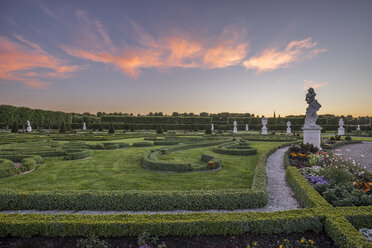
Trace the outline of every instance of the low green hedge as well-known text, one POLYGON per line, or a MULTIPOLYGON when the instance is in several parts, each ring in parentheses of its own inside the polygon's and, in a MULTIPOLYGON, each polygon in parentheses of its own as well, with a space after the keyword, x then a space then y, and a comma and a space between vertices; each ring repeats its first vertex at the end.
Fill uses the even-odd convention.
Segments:
POLYGON ((372 248, 372 243, 369 242, 364 235, 360 232, 343 216, 334 215, 336 216, 327 216, 324 225, 324 227, 327 233, 339 247, 344 248, 342 247, 349 248, 359 248, 363 247, 367 248, 372 248))
POLYGON ((156 140, 154 141, 154 145, 176 145, 180 143, 180 141, 174 140, 170 140, 166 139, 164 140, 156 140))
POLYGON ((24 151, 26 152, 16 150, 12 152, 4 151, 0 151, 0 157, 6 159, 10 160, 14 162, 20 162, 25 158, 27 158, 32 157, 38 155, 42 157, 53 157, 64 156, 65 154, 65 152, 64 151, 60 149, 55 149, 57 150, 43 151, 24 151))
POLYGON ((286 176, 289 183, 291 187, 295 193, 297 198, 304 207, 311 208, 319 207, 324 208, 329 208, 333 206, 327 202, 306 180, 298 170, 297 168, 292 166, 288 166, 286 170, 286 176))
POLYGON ((0 157, 0 178, 2 178, 14 175, 18 173, 19 173, 19 169, 17 169, 14 165, 13 161, 6 159, 1 159, 0 157))
POLYGON ((257 148, 250 147, 248 143, 240 143, 235 142, 231 143, 223 144, 219 146, 213 148, 213 152, 229 155, 245 155, 243 156, 255 155, 257 152, 257 148))
POLYGON ((133 143, 133 147, 148 147, 153 145, 154 144, 153 142, 143 141, 138 141, 140 142, 135 142, 133 143))
POLYGON ((90 157, 94 154, 93 153, 91 150, 81 150, 83 151, 79 151, 68 153, 66 154, 65 159, 68 160, 74 160, 81 159, 85 158, 90 157))
POLYGON ((34 169, 36 167, 36 163, 35 159, 31 158, 26 158, 22 160, 21 165, 21 171, 28 171, 34 169))
POLYGON ((309 231, 321 232, 323 227, 322 218, 316 215, 311 211, 301 211, 294 210, 290 211, 285 211, 266 213, 257 212, 245 213, 215 213, 171 214, 154 214, 150 215, 146 214, 138 215, 129 214, 107 215, 89 215, 67 214, 50 215, 34 214, 0 214, 0 237, 12 236, 17 237, 46 236, 50 237, 67 236, 93 236, 91 235, 106 237, 137 236, 141 234, 146 230, 150 235, 168 236, 223 235, 237 235, 247 233, 267 233, 271 234, 282 233, 304 232, 309 231))
POLYGON ((120 148, 129 147, 129 144, 125 142, 108 142, 104 143, 99 143, 90 145, 90 148, 93 149, 116 149, 120 148))
MULTIPOLYGON (((171 171, 175 172, 190 171, 195 171, 208 170, 208 165, 203 166, 197 165, 193 165, 189 163, 176 163, 168 161, 160 160, 161 156, 174 152, 184 150, 195 148, 210 146, 220 144, 226 140, 213 140, 215 141, 198 142, 200 143, 183 144, 172 146, 162 149, 153 150, 148 154, 144 156, 143 161, 143 167, 147 169, 162 171, 171 171)), ((222 165, 222 160, 221 163, 222 165)))

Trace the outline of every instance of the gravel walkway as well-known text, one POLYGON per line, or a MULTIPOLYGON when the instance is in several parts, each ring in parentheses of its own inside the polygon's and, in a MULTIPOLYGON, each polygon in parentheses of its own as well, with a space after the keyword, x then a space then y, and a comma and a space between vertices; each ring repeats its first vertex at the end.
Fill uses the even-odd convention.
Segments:
POLYGON ((252 212, 256 211, 265 212, 270 212, 287 210, 300 208, 300 205, 295 198, 292 190, 286 180, 285 174, 285 169, 283 161, 284 154, 288 148, 288 147, 278 150, 269 157, 267 163, 268 190, 269 196, 269 201, 268 205, 262 208, 256 209, 221 210, 190 211, 188 210, 162 211, 122 211, 42 211, 30 210, 8 211, 0 211, 0 213, 6 214, 15 213, 29 213, 52 214, 123 214, 168 214, 191 213, 222 213, 245 212, 252 212))
POLYGON ((338 155, 342 157, 351 161, 355 161, 357 165, 368 170, 368 171, 372 173, 372 142, 363 141, 360 143, 345 145, 338 147, 333 150, 335 155, 338 155))

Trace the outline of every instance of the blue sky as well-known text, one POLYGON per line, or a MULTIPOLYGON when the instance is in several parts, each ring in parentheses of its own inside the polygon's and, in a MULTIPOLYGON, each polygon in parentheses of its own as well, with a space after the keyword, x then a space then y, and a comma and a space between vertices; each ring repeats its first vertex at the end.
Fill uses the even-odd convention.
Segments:
POLYGON ((305 97, 307 87, 312 86, 316 89, 318 101, 323 105, 319 114, 372 115, 372 85, 371 81, 372 33, 371 1, 44 1, 0 1, 0 104, 6 104, 72 112, 130 112, 134 113, 163 112, 248 112, 271 117, 274 110, 281 115, 304 114, 306 106, 305 97))

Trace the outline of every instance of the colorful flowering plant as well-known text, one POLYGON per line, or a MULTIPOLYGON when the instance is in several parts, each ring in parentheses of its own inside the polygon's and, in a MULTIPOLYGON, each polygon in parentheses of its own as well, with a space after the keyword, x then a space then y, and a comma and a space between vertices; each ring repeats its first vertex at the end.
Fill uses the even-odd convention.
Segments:
POLYGON ((303 175, 308 182, 313 186, 323 184, 325 184, 329 185, 329 180, 325 179, 324 180, 324 176, 309 176, 305 174, 303 174, 303 175))
POLYGON ((356 181, 358 182, 354 182, 353 184, 357 190, 360 190, 368 194, 372 194, 372 182, 366 182, 356 181))
POLYGON ((208 164, 209 168, 212 169, 216 169, 217 167, 214 161, 209 161, 208 164))

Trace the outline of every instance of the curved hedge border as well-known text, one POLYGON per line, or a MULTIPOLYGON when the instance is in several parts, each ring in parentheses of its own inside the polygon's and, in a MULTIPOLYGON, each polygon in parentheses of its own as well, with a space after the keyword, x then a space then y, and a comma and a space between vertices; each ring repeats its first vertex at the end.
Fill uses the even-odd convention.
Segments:
POLYGON ((153 142, 145 141, 138 141, 140 142, 135 142, 133 143, 133 147, 146 147, 153 146, 154 143, 153 142))
MULTIPOLYGON (((179 145, 168 147, 164 149, 159 149, 151 151, 143 158, 143 168, 158 171, 182 172, 185 171, 195 171, 208 170, 208 165, 204 166, 196 166, 191 164, 183 163, 177 163, 161 160, 160 161, 160 157, 167 154, 179 151, 184 150, 196 148, 216 145, 227 141, 223 140, 214 141, 212 142, 205 142, 179 145)), ((222 160, 221 163, 222 165, 222 160)))
POLYGON ((15 167, 13 161, 6 159, 4 159, 0 158, 0 178, 7 177, 18 173, 19 170, 15 167))
POLYGON ((94 153, 90 150, 81 150, 83 151, 79 151, 67 152, 67 153, 65 157, 66 160, 74 160, 86 158, 91 157, 93 154, 94 153))
POLYGON ((24 158, 21 162, 19 169, 15 167, 13 161, 8 160, 4 159, 0 159, 0 178, 2 178, 19 174, 24 172, 33 170, 37 165, 43 162, 43 159, 39 156, 32 156, 34 157, 24 158))
POLYGON ((229 155, 246 155, 244 156, 255 155, 257 152, 257 148, 251 147, 248 145, 250 144, 244 141, 240 141, 239 143, 235 142, 231 143, 223 144, 219 146, 213 148, 213 152, 229 155))

